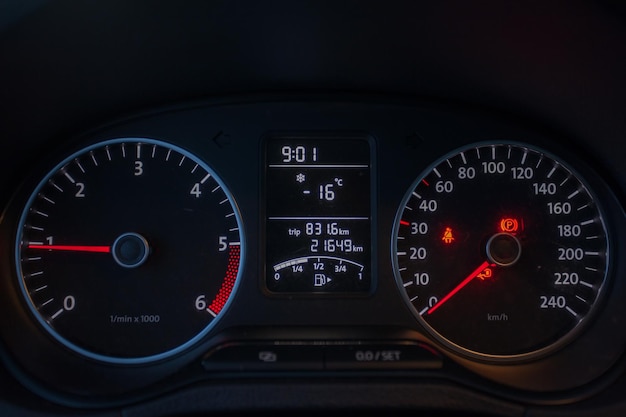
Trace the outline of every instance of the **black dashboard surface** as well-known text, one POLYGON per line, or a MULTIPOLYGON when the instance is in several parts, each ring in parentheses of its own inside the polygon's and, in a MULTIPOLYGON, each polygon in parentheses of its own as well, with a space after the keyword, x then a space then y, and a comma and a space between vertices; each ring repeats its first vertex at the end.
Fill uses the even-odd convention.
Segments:
MULTIPOLYGON (((532 5, 454 2, 211 2, 40 1, 7 3, 0 26, 0 116, 1 160, 0 201, 3 211, 0 240, 2 299, 2 357, 0 411, 4 415, 61 415, 126 416, 282 412, 446 412, 462 415, 624 415, 625 284, 624 277, 626 162, 626 17, 619 3, 543 2, 532 5), (161 141, 189 152, 214 170, 232 195, 240 215, 244 250, 237 286, 226 310, 202 337, 171 356, 142 363, 107 363, 66 346, 39 321, 20 292, 13 254, 19 216, 35 186, 65 158, 99 142, 130 138, 161 141), (583 178, 602 208, 610 239, 609 285, 583 329, 565 343, 544 354, 510 362, 472 356, 430 334, 402 295, 393 253, 399 208, 421 174, 444 156, 465 146, 502 144, 528 146, 556 156, 583 178), (266 269, 267 196, 278 196, 268 170, 270 142, 287 138, 294 148, 304 142, 323 150, 328 142, 363 144, 369 187, 370 243, 350 246, 350 251, 369 251, 369 256, 352 258, 371 269, 371 283, 359 291, 302 294, 267 290, 266 269), (284 367, 260 367, 249 359, 269 350, 291 358, 284 367), (388 366, 366 356, 399 352, 412 360, 388 366)), ((332 200, 340 192, 336 178, 333 187, 320 189, 320 199, 332 200)))

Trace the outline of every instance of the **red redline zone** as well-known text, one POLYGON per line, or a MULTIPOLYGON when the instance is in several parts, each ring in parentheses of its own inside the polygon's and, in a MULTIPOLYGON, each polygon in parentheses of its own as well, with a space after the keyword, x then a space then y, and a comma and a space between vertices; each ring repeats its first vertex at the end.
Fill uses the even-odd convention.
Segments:
POLYGON ((218 315, 224 307, 231 295, 238 274, 240 261, 240 245, 231 245, 229 252, 228 265, 224 280, 218 293, 215 298, 207 308, 216 315, 218 315))

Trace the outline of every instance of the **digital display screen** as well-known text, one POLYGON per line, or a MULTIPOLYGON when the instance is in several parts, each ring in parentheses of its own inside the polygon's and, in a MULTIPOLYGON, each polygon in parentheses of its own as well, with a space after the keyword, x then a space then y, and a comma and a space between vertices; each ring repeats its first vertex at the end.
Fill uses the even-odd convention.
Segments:
POLYGON ((273 138, 266 141, 266 264, 265 279, 268 291, 279 293, 360 293, 369 292, 371 285, 371 176, 370 145, 367 140, 356 138, 273 138))

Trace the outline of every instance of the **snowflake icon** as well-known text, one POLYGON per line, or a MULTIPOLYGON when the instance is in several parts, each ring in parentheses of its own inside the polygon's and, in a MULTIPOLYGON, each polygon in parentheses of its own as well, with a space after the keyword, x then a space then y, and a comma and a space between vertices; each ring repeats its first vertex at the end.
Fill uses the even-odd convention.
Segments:
POLYGON ((296 181, 299 183, 303 183, 306 179, 305 175, 301 173, 300 173, 296 175, 296 181))

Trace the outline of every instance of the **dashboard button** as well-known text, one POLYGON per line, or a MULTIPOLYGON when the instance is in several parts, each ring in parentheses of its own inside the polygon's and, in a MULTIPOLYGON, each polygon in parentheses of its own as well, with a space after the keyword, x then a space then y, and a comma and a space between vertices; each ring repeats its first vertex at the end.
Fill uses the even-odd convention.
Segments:
POLYGON ((323 370, 324 354, 322 347, 294 344, 286 345, 237 344, 220 347, 206 355, 202 363, 206 371, 286 371, 323 370))
POLYGON ((442 367, 442 358, 433 351, 422 345, 416 344, 364 344, 362 345, 339 345, 326 347, 326 360, 325 367, 329 370, 367 370, 371 369, 392 370, 435 369, 442 367))

